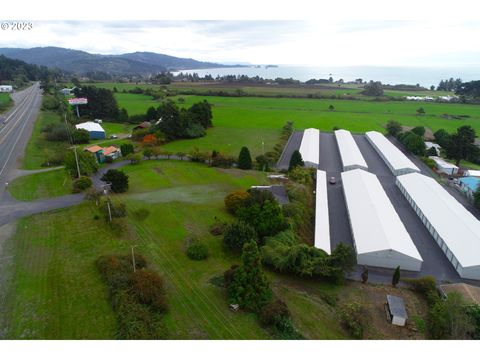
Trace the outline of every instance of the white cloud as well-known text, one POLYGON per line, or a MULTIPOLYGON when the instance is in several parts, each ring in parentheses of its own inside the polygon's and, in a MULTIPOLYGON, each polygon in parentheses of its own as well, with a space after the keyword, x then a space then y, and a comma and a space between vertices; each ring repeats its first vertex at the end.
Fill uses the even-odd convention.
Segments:
POLYGON ((343 20, 331 17, 327 20, 287 21, 99 21, 36 21, 32 31, 0 31, 0 47, 58 46, 82 50, 94 53, 111 54, 139 51, 149 51, 184 57, 191 57, 199 60, 212 61, 288 64, 331 65, 436 66, 478 64, 479 44, 474 39, 480 38, 480 24, 473 22, 403 20, 343 20))

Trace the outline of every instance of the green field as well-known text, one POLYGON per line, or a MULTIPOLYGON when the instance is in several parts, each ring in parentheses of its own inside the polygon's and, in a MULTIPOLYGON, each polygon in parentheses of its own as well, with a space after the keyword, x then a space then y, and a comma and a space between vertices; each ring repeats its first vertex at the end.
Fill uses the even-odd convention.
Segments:
POLYGON ((67 142, 53 142, 45 140, 41 131, 42 127, 50 123, 55 123, 61 121, 60 117, 57 113, 50 111, 41 111, 38 118, 35 122, 32 134, 27 146, 26 149, 22 164, 22 168, 30 170, 42 168, 42 164, 48 160, 56 156, 57 154, 65 152, 69 145, 67 142))
MULTIPOLYGON (((265 151, 270 150, 278 140, 281 127, 288 121, 293 121, 296 129, 314 127, 330 132, 335 125, 358 133, 370 130, 384 131, 384 125, 393 118, 406 126, 424 126, 434 131, 443 128, 450 132, 463 125, 471 125, 480 134, 480 107, 476 105, 458 104, 424 103, 392 101, 385 102, 363 101, 272 98, 196 96, 182 96, 185 101, 183 105, 187 107, 196 102, 206 99, 213 105, 213 127, 207 131, 207 136, 203 138, 175 141, 165 145, 163 149, 175 152, 188 152, 195 146, 205 151, 218 150, 226 154, 237 156, 241 146, 247 145, 254 156, 262 153, 262 138, 265 143, 265 151), (427 114, 419 116, 415 111, 422 105, 427 114), (465 117, 460 120, 446 118, 444 114, 465 117), (329 111, 329 105, 334 105, 335 111, 329 111)), ((136 112, 146 112, 147 108, 153 104, 149 96, 129 94, 117 94, 118 103, 130 112, 130 106, 136 112)))
POLYGON ((65 195, 72 192, 72 180, 69 174, 66 173, 64 169, 60 169, 38 173, 17 178, 9 184, 9 191, 14 198, 24 201, 30 201, 39 199, 43 199, 65 195))
MULTIPOLYGON (((99 255, 112 253, 129 253, 131 244, 138 244, 136 251, 145 255, 150 263, 165 277, 169 310, 164 320, 170 339, 268 339, 271 335, 260 326, 253 315, 240 312, 234 313, 228 309, 224 289, 210 283, 211 278, 222 275, 231 264, 240 262, 238 257, 225 251, 220 237, 214 237, 208 230, 215 217, 226 221, 231 217, 224 211, 223 198, 230 191, 265 182, 265 174, 253 171, 227 170, 212 168, 196 163, 178 161, 153 160, 123 167, 130 177, 130 191, 120 197, 127 204, 129 228, 116 236, 102 219, 94 220, 97 209, 93 204, 87 203, 67 209, 28 217, 19 221, 17 231, 5 248, 11 248, 14 256, 10 287, 5 304, 0 304, 6 315, 0 323, 6 331, 6 338, 77 339, 81 338, 98 339, 113 338, 116 323, 107 299, 106 289, 92 263, 99 255), (206 261, 191 261, 185 254, 186 243, 193 238, 201 239, 209 246, 210 256, 206 261), (140 209, 149 210, 149 216, 142 221, 133 215, 140 209)), ((270 273, 275 293, 284 297, 293 315, 293 322, 310 338, 344 338, 345 334, 339 326, 334 314, 319 298, 313 298, 304 292, 299 280, 294 287, 284 282, 284 278, 270 273), (315 313, 314 320, 305 314, 305 308, 315 313)), ((310 282, 308 286, 322 292, 323 284, 310 282)))
POLYGON ((11 100, 10 94, 6 93, 0 93, 0 113, 5 112, 13 103, 12 98, 11 100))

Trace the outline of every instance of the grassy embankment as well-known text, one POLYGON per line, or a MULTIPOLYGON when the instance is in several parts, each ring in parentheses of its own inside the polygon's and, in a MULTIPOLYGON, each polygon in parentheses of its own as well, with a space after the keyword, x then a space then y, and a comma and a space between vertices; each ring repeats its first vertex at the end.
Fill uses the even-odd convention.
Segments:
POLYGON ((20 177, 12 181, 9 186, 9 191, 14 198, 24 201, 29 201, 49 198, 66 195, 72 192, 72 179, 70 175, 66 173, 64 169, 60 169, 33 174, 20 177))
POLYGON ((10 94, 6 93, 0 93, 0 113, 2 113, 6 111, 12 104, 13 106, 13 102, 10 96, 10 94))

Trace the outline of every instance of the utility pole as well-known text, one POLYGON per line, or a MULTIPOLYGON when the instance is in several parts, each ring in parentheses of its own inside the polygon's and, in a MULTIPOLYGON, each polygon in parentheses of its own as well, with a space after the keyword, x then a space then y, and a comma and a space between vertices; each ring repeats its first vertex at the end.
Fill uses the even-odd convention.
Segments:
POLYGON ((112 217, 110 204, 110 200, 108 194, 109 193, 108 191, 111 184, 109 183, 106 184, 101 186, 105 187, 104 188, 104 194, 106 195, 107 199, 107 205, 109 216, 110 223, 112 221, 112 217))
POLYGON ((134 248, 138 246, 139 245, 132 245, 131 248, 132 261, 133 267, 133 271, 135 274, 136 270, 136 267, 134 253, 134 248))
POLYGON ((77 146, 73 146, 70 148, 73 148, 75 156, 77 170, 78 176, 79 179, 81 176, 81 174, 79 165, 77 152, 76 150, 77 146))

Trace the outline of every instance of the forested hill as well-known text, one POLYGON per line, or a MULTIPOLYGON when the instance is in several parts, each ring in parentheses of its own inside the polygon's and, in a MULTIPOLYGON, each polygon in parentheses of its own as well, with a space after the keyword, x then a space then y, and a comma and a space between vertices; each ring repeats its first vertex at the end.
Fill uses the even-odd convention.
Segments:
POLYGON ((84 51, 55 47, 38 47, 29 49, 13 48, 0 48, 0 53, 8 57, 21 60, 33 64, 54 67, 77 74, 100 73, 104 73, 112 76, 133 75, 142 75, 167 71, 192 69, 225 67, 225 65, 207 62, 203 62, 192 59, 174 57, 167 55, 149 52, 138 52, 116 55, 108 55, 92 54, 84 51))
POLYGON ((30 81, 40 81, 51 75, 54 70, 51 70, 46 67, 29 64, 23 61, 8 58, 0 54, 0 83, 7 83, 12 84, 16 86, 20 86, 30 81))

